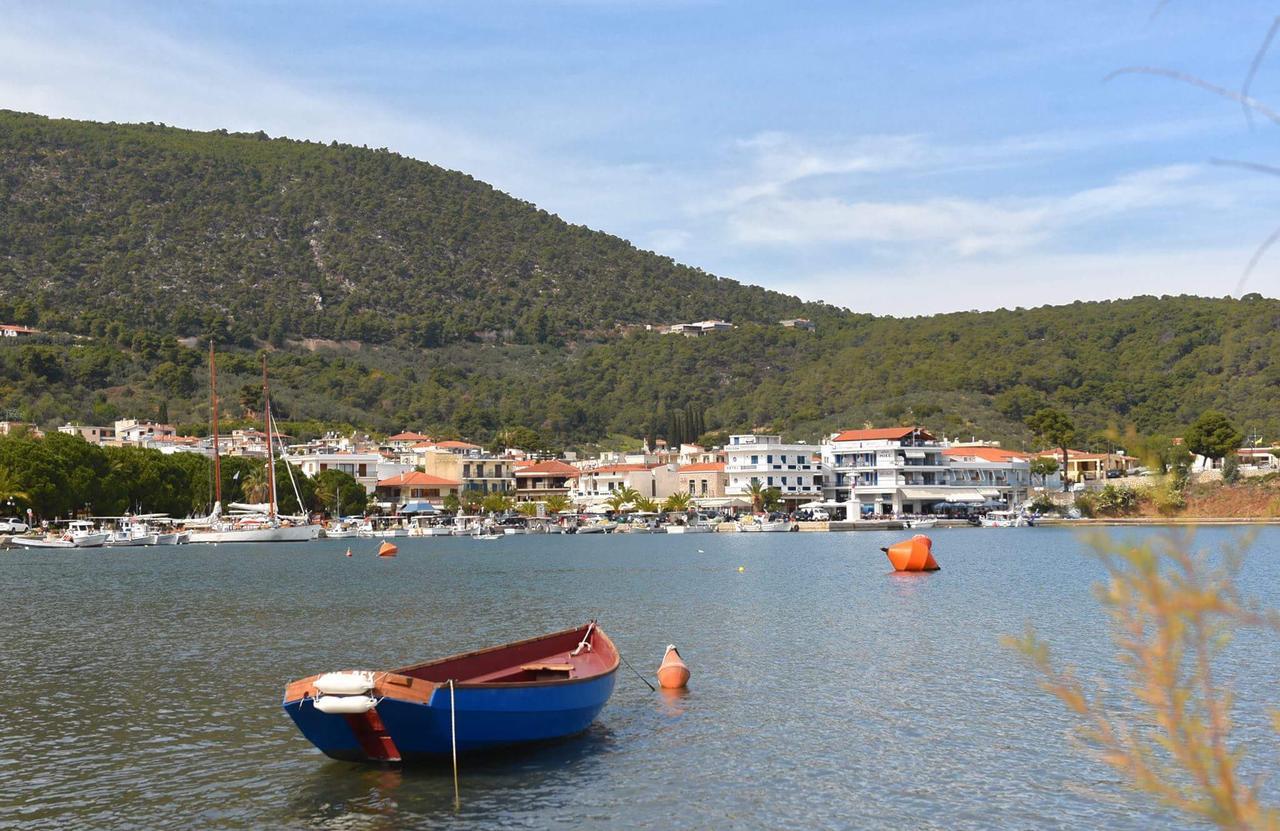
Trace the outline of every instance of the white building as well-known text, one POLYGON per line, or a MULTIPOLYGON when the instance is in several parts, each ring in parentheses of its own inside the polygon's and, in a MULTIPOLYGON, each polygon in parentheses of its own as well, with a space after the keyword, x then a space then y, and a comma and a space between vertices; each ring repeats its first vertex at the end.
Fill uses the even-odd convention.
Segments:
POLYGON ((785 507, 790 510, 802 503, 823 498, 826 467, 818 457, 819 449, 803 443, 785 444, 778 435, 732 435, 724 450, 727 481, 726 495, 748 501, 752 480, 757 480, 765 488, 778 488, 785 507))
POLYGON ((329 470, 338 470, 351 476, 364 487, 367 493, 373 494, 379 481, 391 479, 399 475, 413 470, 413 466, 388 459, 378 452, 314 452, 305 454, 286 456, 287 460, 308 476, 313 478, 322 472, 329 470))
POLYGON ((157 441, 172 440, 176 435, 176 430, 172 425, 155 423, 147 420, 125 419, 116 421, 114 425, 115 438, 120 444, 140 446, 148 446, 157 441))
POLYGON ((829 437, 823 446, 823 458, 831 469, 826 495, 831 502, 851 503, 847 518, 874 515, 931 514, 952 507, 1016 507, 1026 500, 1030 486, 1030 456, 989 446, 950 447, 925 430, 913 426, 842 431, 829 437))
POLYGON ((88 443, 98 445, 115 438, 115 430, 110 427, 101 427, 68 423, 58 428, 58 432, 70 435, 78 435, 85 439, 88 443))
POLYGON ((943 452, 949 466, 950 482, 954 489, 975 490, 984 498, 984 504, 999 503, 1001 508, 1016 508, 1026 502, 1030 495, 1031 481, 1030 464, 1034 454, 1015 452, 992 446, 962 446, 948 448, 943 452))
POLYGON ((633 489, 643 497, 660 501, 675 493, 680 487, 678 476, 679 466, 674 464, 647 465, 643 464, 612 464, 582 470, 569 493, 570 498, 578 503, 595 504, 605 502, 613 492, 629 488, 633 489))

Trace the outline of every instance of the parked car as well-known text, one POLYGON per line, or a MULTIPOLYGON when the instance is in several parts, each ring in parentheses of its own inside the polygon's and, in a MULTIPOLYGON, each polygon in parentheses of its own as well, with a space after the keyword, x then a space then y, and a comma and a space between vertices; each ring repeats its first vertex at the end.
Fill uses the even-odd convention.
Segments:
POLYGON ((0 520, 0 534, 21 534, 29 531, 29 526, 19 518, 13 517, 4 520, 0 520))
POLYGON ((1106 470, 1106 479, 1116 479, 1121 478, 1126 475, 1123 470, 1116 468, 1106 470))

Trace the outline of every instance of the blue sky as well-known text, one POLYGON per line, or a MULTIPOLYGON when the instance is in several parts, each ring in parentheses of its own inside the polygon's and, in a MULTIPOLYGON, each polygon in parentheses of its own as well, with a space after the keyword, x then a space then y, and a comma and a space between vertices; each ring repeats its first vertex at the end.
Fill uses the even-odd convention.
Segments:
MULTIPOLYGON (((469 173, 574 222, 601 229, 720 275, 874 313, 902 315, 1155 294, 1227 295, 1235 291, 1251 253, 1280 223, 1275 178, 1210 163, 1216 157, 1270 163, 1277 126, 1260 117, 1249 126, 1237 104, 1171 80, 1133 75, 1102 83, 1113 69, 1131 65, 1169 66, 1238 89, 1277 9, 1251 2, 1210 9, 1192 2, 829 3, 585 0, 388 3, 361 9, 352 3, 8 3, 0 0, 0 107, 60 116, 242 130, 383 147, 469 173)), ((1253 94, 1280 107, 1280 49, 1259 73, 1253 94)), ((1245 289, 1276 296, 1279 251, 1251 275, 1245 289)))

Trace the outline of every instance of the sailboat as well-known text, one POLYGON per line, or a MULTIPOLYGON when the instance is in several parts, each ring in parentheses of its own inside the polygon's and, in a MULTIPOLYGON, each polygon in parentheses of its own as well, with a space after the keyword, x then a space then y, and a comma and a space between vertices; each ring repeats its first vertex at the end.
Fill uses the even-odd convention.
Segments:
MULTIPOLYGON (((240 511, 225 518, 222 514, 220 459, 218 444, 216 376, 213 347, 211 342, 210 354, 212 419, 214 462, 215 502, 211 515, 203 520, 187 524, 191 527, 189 543, 283 542, 303 542, 317 538, 321 530, 320 525, 310 525, 305 517, 293 518, 281 517, 277 511, 274 444, 273 443, 274 420, 271 413, 266 356, 263 356, 263 397, 264 419, 267 447, 267 473, 269 502, 261 504, 232 503, 231 507, 240 511)), ((299 496, 294 482, 295 496, 299 496)))

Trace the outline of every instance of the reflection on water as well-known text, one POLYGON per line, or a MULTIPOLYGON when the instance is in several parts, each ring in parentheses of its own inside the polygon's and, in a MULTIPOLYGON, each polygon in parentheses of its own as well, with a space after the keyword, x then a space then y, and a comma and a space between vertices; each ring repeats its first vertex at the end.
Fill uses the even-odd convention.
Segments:
MULTIPOLYGON (((516 538, 488 544, 449 539, 400 540, 400 557, 380 561, 348 540, 291 547, 190 546, 172 550, 0 552, 0 677, 6 678, 6 716, 0 723, 0 826, 37 829, 54 826, 152 828, 162 825, 374 830, 440 826, 497 828, 570 827, 1150 828, 1186 825, 1117 787, 1112 774, 1066 746, 1068 719, 997 639, 1032 622, 1084 676, 1113 673, 1106 625, 1089 590, 1099 571, 1071 534, 1055 529, 965 530, 937 534, 941 573, 904 575, 888 572, 881 549, 897 534, 830 534, 516 538), (596 616, 641 675, 652 676, 667 643, 676 642, 693 672, 691 689, 653 692, 623 668, 611 704, 586 734, 553 743, 461 759, 459 811, 455 812, 449 762, 406 768, 328 761, 300 737, 278 705, 285 681, 326 669, 395 666, 580 623, 596 616)), ((1272 645, 1243 636, 1225 657, 1224 672, 1236 682, 1240 729, 1263 742, 1280 656, 1272 645)), ((1262 531, 1242 581, 1250 593, 1278 605, 1280 528, 1262 531)), ((1226 537, 1216 530, 1200 534, 1199 543, 1226 537)))

